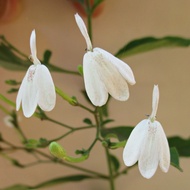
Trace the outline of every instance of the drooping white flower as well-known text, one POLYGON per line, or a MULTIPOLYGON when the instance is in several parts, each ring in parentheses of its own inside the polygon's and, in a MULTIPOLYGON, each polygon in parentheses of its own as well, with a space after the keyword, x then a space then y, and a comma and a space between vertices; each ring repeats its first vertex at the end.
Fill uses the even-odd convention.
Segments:
POLYGON ((31 34, 30 40, 31 56, 31 60, 33 61, 33 65, 30 66, 22 82, 17 96, 16 103, 16 110, 18 111, 22 101, 22 106, 23 112, 25 117, 29 117, 33 115, 38 104, 42 110, 46 111, 50 111, 54 108, 56 100, 56 98, 55 87, 50 73, 47 67, 40 62, 37 57, 36 42, 36 37, 35 30, 33 30, 31 34))
POLYGON ((156 114, 158 106, 159 96, 159 90, 157 85, 155 85, 153 90, 152 111, 152 112, 148 119, 144 119, 139 123, 137 125, 133 130, 127 142, 123 152, 123 159, 126 166, 131 166, 135 164, 138 160, 138 165, 140 172, 142 176, 148 179, 152 177, 155 173, 158 166, 158 164, 163 172, 167 172, 169 170, 170 162, 170 152, 168 142, 165 134, 161 124, 159 123, 161 122, 156 121, 156 114))
POLYGON ((100 48, 93 48, 85 25, 81 17, 77 13, 75 15, 76 22, 80 30, 86 41, 87 47, 87 51, 83 58, 83 68, 85 88, 88 96, 92 103, 96 106, 100 106, 104 105, 107 101, 108 97, 108 93, 113 97, 118 100, 122 101, 126 101, 129 97, 129 91, 127 82, 133 86, 136 82, 133 73, 130 67, 124 62, 114 56, 110 53, 100 48))

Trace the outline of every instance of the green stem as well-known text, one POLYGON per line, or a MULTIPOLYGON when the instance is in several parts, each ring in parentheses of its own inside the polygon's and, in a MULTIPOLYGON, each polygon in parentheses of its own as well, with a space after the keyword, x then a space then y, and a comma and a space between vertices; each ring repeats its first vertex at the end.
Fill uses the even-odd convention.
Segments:
POLYGON ((70 130, 70 131, 64 134, 65 135, 61 135, 61 136, 56 138, 49 141, 49 143, 56 141, 58 141, 72 133, 73 133, 73 130, 70 130))
POLYGON ((27 138, 19 125, 17 118, 17 115, 15 111, 13 111, 11 115, 13 119, 13 125, 14 125, 16 130, 18 133, 20 137, 22 142, 24 143, 27 142, 27 138))
MULTIPOLYGON (((107 160, 108 168, 109 172, 109 176, 110 190, 114 190, 115 189, 114 184, 114 179, 111 162, 109 150, 108 148, 105 148, 107 160)), ((95 114, 95 118, 97 126, 97 131, 96 138, 98 138, 100 134, 100 131, 102 126, 101 125, 102 115, 101 108, 100 110, 97 106, 95 114)))
POLYGON ((22 56, 28 59, 28 58, 29 57, 20 51, 18 49, 8 42, 4 36, 0 36, 0 37, 3 41, 4 42, 8 45, 8 47, 16 52, 22 56))
POLYGON ((4 113, 9 115, 10 113, 4 106, 0 105, 0 108, 4 113))
POLYGON ((68 167, 72 168, 88 173, 95 175, 104 179, 108 179, 109 178, 105 175, 97 172, 91 171, 93 170, 89 170, 85 168, 83 168, 78 166, 63 162, 62 160, 57 160, 56 158, 56 160, 52 157, 40 151, 35 149, 34 151, 35 151, 41 155, 55 162, 59 162, 59 163, 68 167))
POLYGON ((105 148, 107 160, 109 173, 109 180, 110 186, 110 190, 115 190, 114 183, 114 178, 112 168, 110 156, 109 149, 107 148, 105 148))
POLYGON ((88 149, 89 153, 91 150, 99 139, 97 138, 95 138, 95 139, 92 143, 88 149))
POLYGON ((52 70, 57 72, 61 72, 67 74, 71 74, 81 76, 79 72, 77 71, 72 71, 61 68, 51 64, 47 64, 46 66, 50 69, 50 72, 52 70))
POLYGON ((76 106, 80 107, 88 111, 93 114, 94 114, 94 111, 83 105, 77 102, 76 106))
POLYGON ((84 129, 88 129, 96 127, 92 125, 93 126, 88 126, 75 128, 71 129, 71 130, 64 134, 59 137, 56 138, 49 141, 49 143, 56 141, 58 141, 62 139, 72 133, 76 131, 83 130, 84 129))
POLYGON ((92 44, 93 44, 93 40, 91 39, 93 39, 92 34, 92 9, 90 5, 90 0, 87 0, 87 9, 86 14, 87 12, 88 26, 87 24, 88 29, 88 33, 92 44))
POLYGON ((50 118, 47 116, 43 119, 59 125, 69 129, 73 130, 74 128, 65 124, 50 118))

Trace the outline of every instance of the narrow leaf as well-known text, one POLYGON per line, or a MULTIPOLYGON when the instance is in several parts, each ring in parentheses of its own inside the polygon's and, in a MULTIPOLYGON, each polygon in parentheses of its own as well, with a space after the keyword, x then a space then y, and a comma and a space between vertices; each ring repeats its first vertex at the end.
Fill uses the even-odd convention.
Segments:
POLYGON ((64 183, 71 182, 78 182, 83 180, 92 178, 91 176, 83 175, 71 175, 73 176, 69 176, 57 178, 41 183, 35 186, 28 186, 23 184, 19 184, 8 187, 3 189, 4 190, 24 190, 35 189, 44 188, 57 185, 64 183))
POLYGON ((167 36, 165 37, 160 38, 150 37, 146 37, 134 40, 130 42, 120 49, 115 55, 116 56, 120 58, 122 58, 133 55, 161 48, 182 47, 188 47, 190 44, 190 39, 178 37, 176 36, 167 36))
POLYGON ((111 154, 110 157, 111 162, 112 164, 112 168, 115 173, 117 173, 120 167, 120 165, 119 160, 116 158, 117 157, 111 154))
POLYGON ((44 182, 33 187, 33 189, 42 188, 56 185, 68 182, 78 182, 83 180, 92 178, 91 176, 83 175, 71 175, 73 176, 69 176, 53 179, 46 182, 44 182))
POLYGON ((52 53, 50 50, 46 50, 44 53, 43 57, 43 61, 42 62, 46 65, 48 65, 51 57, 52 53))
POLYGON ((115 121, 112 119, 107 119, 105 120, 101 123, 103 126, 109 123, 115 121))
POLYGON ((91 119, 87 118, 86 118, 82 121, 85 123, 89 125, 92 125, 92 123, 91 119))
POLYGON ((29 190, 29 186, 17 184, 18 185, 14 185, 3 189, 4 190, 29 190))
POLYGON ((182 172, 183 171, 181 167, 180 166, 179 159, 179 155, 177 149, 175 147, 171 147, 170 149, 171 161, 170 160, 171 165, 172 165, 182 172))

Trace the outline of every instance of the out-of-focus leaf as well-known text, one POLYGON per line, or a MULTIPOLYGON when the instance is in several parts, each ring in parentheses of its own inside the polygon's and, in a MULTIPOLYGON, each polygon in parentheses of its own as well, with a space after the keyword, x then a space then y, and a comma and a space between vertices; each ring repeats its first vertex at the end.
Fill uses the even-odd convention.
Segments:
POLYGON ((133 55, 161 48, 180 47, 188 47, 190 44, 190 39, 178 37, 176 36, 167 36, 165 37, 160 38, 150 37, 146 37, 134 40, 130 42, 120 49, 115 55, 116 56, 120 58, 122 58, 133 55))
POLYGON ((92 178, 91 176, 83 175, 73 175, 71 176, 62 177, 58 178, 52 179, 48 181, 41 183, 35 186, 29 186, 20 184, 14 185, 10 187, 5 188, 2 190, 24 190, 44 188, 57 185, 64 183, 71 182, 78 182, 83 180, 92 178))
POLYGON ((17 184, 18 185, 14 185, 10 187, 5 188, 2 190, 29 190, 29 186, 17 184))
POLYGON ((104 138, 109 135, 114 134, 114 136, 116 135, 118 137, 119 141, 127 140, 134 127, 130 126, 117 126, 119 127, 108 128, 104 128, 101 130, 101 134, 104 138))
POLYGON ((171 147, 170 149, 171 161, 170 160, 171 165, 172 165, 178 169, 178 170, 183 171, 181 167, 180 166, 179 159, 179 155, 177 149, 175 147, 171 147))
MULTIPOLYGON (((26 71, 32 63, 29 61, 28 57, 21 52, 15 47, 10 43, 8 42, 4 36, 0 36, 0 66, 10 70, 17 71, 26 71)), ((44 54, 44 57, 42 63, 45 65, 47 65, 50 71, 60 72, 65 73, 79 75, 79 73, 75 71, 71 71, 63 69, 57 66, 50 64, 49 62, 51 55, 51 51, 47 50, 46 50, 44 54)))
POLYGON ((116 173, 117 173, 120 167, 120 163, 118 159, 115 157, 117 156, 115 156, 111 154, 110 153, 110 157, 113 171, 116 173))
POLYGON ((18 92, 19 88, 12 88, 8 90, 7 93, 11 94, 12 93, 18 92))
POLYGON ((51 57, 52 53, 50 50, 46 50, 44 53, 43 58, 43 63, 46 65, 48 65, 51 57))
POLYGON ((83 76, 83 66, 82 65, 78 65, 77 69, 81 76, 83 76))
POLYGON ((39 144, 39 141, 35 139, 28 139, 25 145, 27 148, 32 148, 30 149, 34 148, 37 148, 39 144))
POLYGON ((11 80, 6 80, 5 83, 9 85, 16 86, 21 84, 21 82, 19 82, 13 79, 9 79, 11 80))
POLYGON ((33 187, 33 189, 42 188, 56 185, 69 182, 78 182, 83 180, 92 178, 91 176, 85 175, 71 175, 73 176, 69 176, 58 178, 53 179, 46 182, 44 182, 33 187))
POLYGON ((175 147, 177 150, 179 154, 179 156, 188 157, 190 156, 190 138, 186 139, 184 139, 178 136, 173 136, 175 137, 170 137, 168 138, 168 142, 170 147, 175 147))
POLYGON ((92 9, 92 13, 99 5, 100 4, 105 0, 94 0, 94 3, 92 9))
POLYGON ((30 61, 25 59, 25 60, 20 58, 20 57, 17 56, 13 50, 11 50, 9 46, 3 43, 0 43, 0 66, 1 66, 7 69, 14 70, 25 70, 31 65, 30 61))
POLYGON ((89 125, 92 125, 92 123, 91 119, 87 118, 86 118, 82 121, 85 123, 89 125))
POLYGON ((100 124, 105 125, 114 121, 113 119, 107 119, 105 120, 100 124))

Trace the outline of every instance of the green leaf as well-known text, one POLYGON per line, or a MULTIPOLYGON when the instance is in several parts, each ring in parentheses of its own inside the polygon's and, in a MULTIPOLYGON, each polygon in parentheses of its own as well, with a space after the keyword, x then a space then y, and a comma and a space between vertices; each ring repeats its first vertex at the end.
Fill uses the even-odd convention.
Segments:
POLYGON ((104 138, 109 135, 113 134, 117 136, 119 140, 120 141, 127 140, 134 127, 128 126, 117 126, 119 127, 107 128, 103 128, 101 131, 101 133, 104 138))
POLYGON ((110 98, 109 98, 106 104, 100 107, 99 108, 99 109, 104 117, 108 117, 109 115, 108 103, 110 98))
POLYGON ((168 142, 170 147, 175 147, 177 150, 179 154, 179 156, 188 157, 190 157, 190 138, 186 139, 184 139, 178 136, 173 136, 175 137, 170 137, 168 138, 168 142))
POLYGON ((133 55, 161 48, 163 48, 168 47, 166 48, 175 47, 188 47, 190 44, 190 39, 178 37, 176 36, 168 36, 160 38, 150 37, 146 37, 134 40, 130 42, 119 50, 115 55, 116 56, 120 58, 122 58, 133 55))
POLYGON ((29 190, 29 186, 17 184, 18 185, 14 185, 3 189, 4 190, 29 190))
POLYGON ((73 176, 69 176, 58 178, 53 179, 46 182, 44 182, 33 187, 32 188, 34 189, 47 187, 56 185, 68 182, 78 182, 83 180, 92 178, 91 176, 83 175, 71 175, 73 176))
POLYGON ((48 140, 44 138, 40 138, 39 141, 39 145, 37 146, 41 147, 45 147, 49 145, 49 141, 48 140))
POLYGON ((21 82, 19 82, 13 79, 9 79, 11 80, 6 80, 5 83, 9 85, 16 86, 21 84, 21 82))
POLYGON ((92 178, 91 176, 83 175, 73 175, 71 176, 62 177, 58 178, 52 179, 48 181, 41 183, 35 186, 29 186, 21 184, 14 185, 10 187, 4 188, 2 189, 5 190, 24 190, 35 189, 48 187, 53 186, 64 183, 71 182, 78 182, 83 180, 92 178))
POLYGON ((105 120, 101 123, 103 126, 114 121, 113 119, 107 119, 105 120))
POLYGON ((89 125, 92 125, 92 123, 91 119, 87 118, 86 118, 82 121, 85 123, 89 125))
POLYGON ((52 53, 50 50, 46 50, 44 53, 43 57, 43 61, 42 62, 46 65, 48 65, 51 57, 52 53))
POLYGON ((92 8, 92 14, 95 10, 104 0, 95 0, 92 8))
POLYGON ((110 158, 112 166, 113 171, 116 173, 117 173, 120 167, 120 163, 118 159, 117 160, 116 156, 112 155, 113 154, 110 154, 110 158))
POLYGON ((1 66, 7 69, 14 70, 25 70, 32 64, 28 61, 30 60, 24 60, 19 57, 15 54, 14 50, 13 50, 7 45, 3 43, 0 43, 0 66, 1 66))
POLYGON ((179 155, 177 149, 175 147, 171 147, 170 149, 171 161, 170 160, 171 165, 172 165, 182 172, 183 171, 181 167, 180 166, 179 159, 179 155))
POLYGON ((80 75, 83 76, 83 66, 82 65, 78 65, 77 69, 80 75))
POLYGON ((25 145, 27 148, 32 148, 30 149, 34 148, 37 148, 39 144, 39 141, 35 139, 28 139, 25 145))
POLYGON ((8 94, 9 92, 9 94, 18 92, 19 88, 12 88, 7 91, 8 94))

